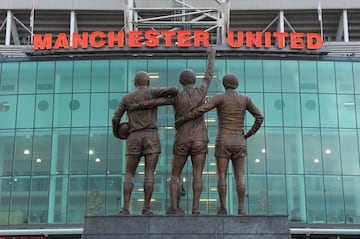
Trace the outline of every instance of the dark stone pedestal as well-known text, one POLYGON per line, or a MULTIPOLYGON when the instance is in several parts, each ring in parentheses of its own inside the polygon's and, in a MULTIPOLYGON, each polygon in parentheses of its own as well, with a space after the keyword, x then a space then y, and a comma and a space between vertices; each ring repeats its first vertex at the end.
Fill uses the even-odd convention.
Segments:
POLYGON ((82 239, 160 239, 233 239, 291 239, 290 231, 288 225, 288 216, 266 216, 251 215, 243 216, 220 216, 214 215, 184 216, 142 216, 86 216, 85 221, 82 239))

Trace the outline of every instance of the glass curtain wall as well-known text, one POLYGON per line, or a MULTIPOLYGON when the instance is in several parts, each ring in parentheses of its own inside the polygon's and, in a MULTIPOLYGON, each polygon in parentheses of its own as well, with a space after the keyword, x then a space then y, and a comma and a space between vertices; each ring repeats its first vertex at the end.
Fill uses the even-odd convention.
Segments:
MULTIPOLYGON (((121 97, 134 89, 133 79, 136 72, 142 70, 149 72, 151 79, 151 87, 179 86, 178 75, 183 68, 193 68, 199 81, 203 76, 206 66, 206 59, 102 59, 7 62, 0 63, 0 225, 27 224, 82 224, 85 215, 116 215, 122 206, 122 181, 125 170, 125 141, 116 139, 111 132, 111 118, 121 97)), ((330 223, 347 224, 360 223, 360 192, 356 185, 360 184, 359 150, 360 100, 360 62, 274 59, 216 59, 215 74, 208 93, 209 98, 224 90, 221 81, 223 75, 230 72, 237 74, 240 80, 238 90, 250 96, 264 114, 266 122, 256 135, 248 139, 248 156, 246 160, 246 210, 248 214, 288 214, 290 223, 330 223)), ((152 208, 156 214, 164 214, 169 204, 169 183, 174 133, 174 122, 173 109, 169 106, 160 106, 158 112, 159 132, 162 150, 156 172, 156 182, 152 202, 152 208)), ((218 205, 216 167, 214 152, 217 123, 216 110, 206 113, 209 136, 209 152, 203 174, 204 186, 201 198, 201 214, 216 214, 218 205)), ((137 172, 131 204, 131 213, 141 214, 143 199, 143 179, 144 161, 142 160, 137 172)), ((182 176, 182 182, 187 194, 182 197, 180 205, 187 213, 191 213, 192 195, 191 180, 191 163, 189 159, 182 176)), ((227 201, 230 214, 237 214, 237 197, 231 167, 229 167, 227 201)), ((248 128, 253 124, 253 118, 249 114, 245 121, 248 128)))

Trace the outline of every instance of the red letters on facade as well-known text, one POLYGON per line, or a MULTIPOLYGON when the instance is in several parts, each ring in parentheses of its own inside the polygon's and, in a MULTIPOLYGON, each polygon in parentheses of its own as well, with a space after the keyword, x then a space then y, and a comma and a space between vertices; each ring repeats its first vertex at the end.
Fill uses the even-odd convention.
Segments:
MULTIPOLYGON (((202 47, 209 47, 211 44, 209 32, 201 30, 193 31, 188 30, 170 31, 165 30, 160 32, 152 29, 144 32, 140 31, 131 31, 126 35, 123 31, 115 32, 110 31, 106 33, 101 31, 95 31, 90 33, 86 32, 80 33, 74 32, 71 37, 64 33, 59 33, 53 43, 53 34, 49 33, 43 35, 39 34, 34 34, 33 43, 33 48, 35 51, 40 50, 75 49, 81 48, 86 49, 91 47, 97 49, 105 47, 112 48, 125 48, 123 47, 136 48, 147 47, 152 48, 162 46, 167 48, 171 47, 188 48, 193 47, 197 48, 202 47)), ((294 32, 290 33, 284 32, 257 32, 229 31, 227 35, 227 45, 232 48, 267 49, 274 47, 281 49, 288 47, 293 50, 307 49, 310 50, 320 49, 322 46, 322 39, 320 34, 314 33, 308 33, 294 32)))

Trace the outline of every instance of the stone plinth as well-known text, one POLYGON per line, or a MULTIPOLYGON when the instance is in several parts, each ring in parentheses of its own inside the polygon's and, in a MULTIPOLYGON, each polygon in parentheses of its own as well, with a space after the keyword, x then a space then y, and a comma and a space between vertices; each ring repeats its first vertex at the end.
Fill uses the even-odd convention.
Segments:
POLYGON ((265 239, 291 239, 290 231, 288 225, 288 217, 283 215, 265 216, 254 215, 238 216, 225 216, 209 215, 187 216, 153 216, 142 216, 86 216, 85 221, 82 239, 177 239, 265 239))

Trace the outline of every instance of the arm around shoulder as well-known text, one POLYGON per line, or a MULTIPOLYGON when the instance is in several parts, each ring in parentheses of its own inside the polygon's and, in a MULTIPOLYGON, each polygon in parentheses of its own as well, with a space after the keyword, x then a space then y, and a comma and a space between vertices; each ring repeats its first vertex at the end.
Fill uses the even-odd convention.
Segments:
POLYGON ((130 104, 127 109, 128 111, 141 110, 145 110, 155 108, 162 105, 173 105, 175 100, 174 97, 159 97, 161 98, 157 98, 139 103, 130 104))
POLYGON ((173 86, 171 87, 163 87, 155 89, 154 90, 156 91, 155 96, 155 98, 166 97, 172 97, 177 95, 179 90, 178 89, 178 88, 173 86))

